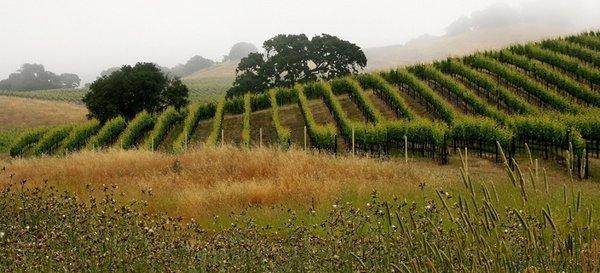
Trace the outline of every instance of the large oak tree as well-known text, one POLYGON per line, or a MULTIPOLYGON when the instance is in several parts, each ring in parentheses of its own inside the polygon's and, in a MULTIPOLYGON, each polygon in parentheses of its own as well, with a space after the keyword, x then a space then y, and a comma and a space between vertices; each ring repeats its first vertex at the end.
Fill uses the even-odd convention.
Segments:
POLYGON ((328 79, 354 73, 365 67, 367 63, 366 57, 362 50, 357 45, 328 34, 323 34, 310 39, 304 34, 298 35, 279 35, 264 42, 263 47, 266 53, 252 53, 242 59, 236 71, 236 78, 233 86, 227 93, 228 97, 237 96, 249 92, 263 92, 270 87, 281 86, 292 86, 297 83, 307 82, 322 79, 328 79))

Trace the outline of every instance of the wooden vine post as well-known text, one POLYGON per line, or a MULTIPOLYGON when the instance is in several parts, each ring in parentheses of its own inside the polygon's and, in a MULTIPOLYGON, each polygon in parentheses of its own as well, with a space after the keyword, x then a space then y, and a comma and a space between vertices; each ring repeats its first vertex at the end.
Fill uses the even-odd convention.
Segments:
POLYGON ((304 135, 304 150, 307 150, 307 128, 308 127, 304 126, 304 131, 303 129, 304 135))
POLYGON ((225 146, 224 145, 224 129, 222 129, 221 132, 221 147, 225 146))
POLYGON ((408 163, 408 142, 407 137, 408 136, 404 135, 404 151, 405 163, 408 163))
POLYGON ((355 153, 355 129, 356 128, 352 127, 352 154, 354 157, 355 153))
POLYGON ((262 128, 263 127, 259 128, 259 148, 262 148, 263 136, 263 132, 262 128))

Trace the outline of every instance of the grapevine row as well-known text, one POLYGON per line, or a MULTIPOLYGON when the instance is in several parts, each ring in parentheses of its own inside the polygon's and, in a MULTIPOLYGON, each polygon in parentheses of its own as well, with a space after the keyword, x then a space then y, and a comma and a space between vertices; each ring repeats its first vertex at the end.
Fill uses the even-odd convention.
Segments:
POLYGON ((588 88, 579 84, 579 83, 547 67, 545 64, 537 63, 523 56, 514 54, 508 51, 503 51, 491 55, 495 58, 500 61, 517 67, 532 74, 546 82, 555 86, 559 89, 580 100, 597 107, 600 106, 600 94, 593 92, 588 88))
POLYGON ((410 68, 410 71, 414 73, 423 79, 432 80, 443 88, 451 92, 473 108, 475 112, 481 115, 490 117, 491 118, 502 124, 506 124, 508 119, 506 115, 499 111, 489 106, 489 105, 470 90, 461 84, 457 82, 451 77, 445 75, 438 70, 431 66, 418 65, 410 68))
POLYGON ((591 49, 585 47, 578 44, 569 42, 564 40, 546 40, 540 43, 543 48, 544 48, 567 55, 577 58, 590 64, 596 67, 600 67, 600 53, 591 49))
POLYGON ((87 145, 88 149, 98 149, 106 147, 111 145, 115 143, 120 135, 126 128, 127 124, 124 118, 119 116, 108 121, 104 124, 97 134, 90 138, 87 145))
POLYGON ((203 104, 197 103, 193 103, 188 107, 187 114, 183 122, 183 127, 182 131, 175 141, 173 145, 174 151, 182 151, 186 149, 193 134, 197 127, 198 123, 202 120, 211 118, 215 115, 216 107, 215 103, 203 104))
POLYGON ((521 114, 532 114, 537 112, 534 106, 533 106, 518 96, 517 96, 505 88, 496 84, 492 78, 485 74, 473 69, 454 59, 448 59, 448 60, 440 62, 436 64, 440 69, 446 73, 456 75, 466 79, 469 82, 477 87, 482 89, 490 95, 496 97, 496 100, 501 101, 506 105, 509 110, 521 114))
POLYGON ((351 78, 346 77, 344 78, 335 79, 330 82, 333 92, 342 93, 348 93, 351 100, 355 101, 356 105, 360 108, 364 116, 370 121, 374 123, 379 123, 383 121, 383 117, 379 110, 375 107, 366 94, 358 82, 351 78))
POLYGON ((514 46, 509 49, 518 54, 525 55, 527 56, 549 64, 560 69, 565 72, 575 76, 579 80, 582 78, 586 80, 590 85, 590 89, 594 89, 593 86, 596 85, 596 86, 600 85, 600 72, 597 70, 583 65, 577 60, 571 57, 538 47, 539 46, 528 45, 523 46, 514 46))
POLYGON ((448 124, 452 124, 458 115, 449 103, 437 94, 428 86, 422 82, 420 80, 405 69, 401 68, 400 69, 392 70, 384 74, 384 78, 389 82, 401 86, 405 86, 419 95, 424 101, 430 105, 433 109, 441 118, 444 121, 448 124))
POLYGON ((178 111, 174 107, 170 106, 160 114, 153 129, 150 133, 148 140, 146 143, 146 147, 151 150, 157 150, 163 140, 170 130, 175 124, 183 119, 183 115, 178 111))
POLYGON ((221 98, 218 102, 216 108, 215 114, 213 120, 212 128, 210 133, 206 140, 206 145, 210 146, 214 146, 218 144, 221 140, 222 142, 221 135, 223 119, 225 111, 225 98, 221 98))
POLYGON ((242 144, 245 148, 250 146, 251 136, 251 128, 250 119, 252 111, 251 97, 249 93, 246 93, 243 97, 244 104, 243 121, 243 125, 241 134, 242 140, 242 144))
POLYGON ((486 70, 495 75, 502 78, 513 85, 521 88, 526 92, 536 96, 542 102, 561 112, 578 112, 579 109, 563 98, 547 90, 537 82, 531 80, 526 77, 493 59, 478 54, 470 56, 464 58, 464 61, 468 64, 476 68, 486 70))
MULTIPOLYGON (((297 95, 299 107, 302 113, 308 133, 310 137, 311 143, 314 148, 335 151, 336 149, 336 130, 334 126, 330 124, 325 125, 325 126, 317 124, 310 108, 307 96, 305 94, 304 87, 300 85, 296 85, 294 89, 297 95)), ((315 96, 314 89, 309 89, 309 92, 315 96)))
POLYGON ((127 149, 131 148, 137 144, 136 142, 147 132, 152 129, 155 121, 153 115, 146 111, 142 111, 135 116, 129 123, 119 138, 118 143, 122 149, 127 149))
POLYGON ((397 117, 403 117, 409 120, 412 120, 416 118, 416 115, 412 109, 408 105, 402 97, 398 94, 399 90, 394 90, 380 75, 372 73, 373 74, 361 74, 355 77, 364 89, 372 89, 374 93, 384 101, 389 107, 393 109, 397 117))
POLYGON ((279 114, 279 107, 277 97, 278 93, 276 89, 271 89, 268 93, 270 99, 272 115, 273 122, 277 135, 279 145, 283 147, 289 147, 291 143, 291 133, 290 129, 283 126, 280 119, 279 114))

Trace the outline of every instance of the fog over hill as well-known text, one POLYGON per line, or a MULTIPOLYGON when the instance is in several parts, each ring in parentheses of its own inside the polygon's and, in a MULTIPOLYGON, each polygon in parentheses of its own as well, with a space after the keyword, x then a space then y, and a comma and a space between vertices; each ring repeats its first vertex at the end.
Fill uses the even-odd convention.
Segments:
MULTIPOLYGON (((369 3, 342 0, 320 1, 316 0, 294 1, 255 0, 251 1, 224 0, 207 3, 190 0, 159 1, 151 0, 117 0, 89 1, 67 0, 57 2, 47 1, 24 0, 6 2, 0 10, 0 28, 5 38, 0 48, 0 79, 6 78, 24 63, 40 63, 51 71, 69 71, 79 75, 84 83, 92 81, 105 69, 141 61, 152 62, 168 67, 184 63, 192 56, 199 55, 219 62, 235 42, 246 41, 260 46, 262 42, 280 33, 313 35, 328 33, 357 44, 365 49, 370 58, 369 69, 378 68, 431 59, 505 44, 600 27, 600 1, 594 0, 428 0, 416 1, 376 0, 369 3)), ((230 63, 215 69, 231 76, 231 70, 225 73, 222 69, 234 67, 230 63)))

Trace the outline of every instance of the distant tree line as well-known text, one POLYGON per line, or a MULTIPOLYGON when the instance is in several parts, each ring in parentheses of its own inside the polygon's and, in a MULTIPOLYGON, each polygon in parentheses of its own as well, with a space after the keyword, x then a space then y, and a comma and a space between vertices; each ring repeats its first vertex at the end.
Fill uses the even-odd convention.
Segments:
POLYGON ((65 88, 76 88, 81 84, 81 80, 78 75, 71 73, 65 73, 58 75, 50 71, 46 71, 43 65, 39 64, 23 64, 17 72, 10 74, 8 78, 0 81, 0 90, 24 91, 50 89, 65 88))
MULTIPOLYGON (((186 63, 177 65, 171 68, 157 65, 162 72, 173 77, 179 77, 179 78, 188 76, 200 70, 205 69, 217 64, 217 62, 199 55, 195 55, 189 59, 186 63)), ((238 61, 252 53, 259 51, 253 44, 245 42, 241 42, 234 45, 230 50, 228 55, 223 56, 223 62, 230 61, 238 61)), ((100 77, 111 75, 112 72, 120 70, 120 67, 111 67, 101 72, 100 77)))
POLYGON ((227 93, 227 97, 238 96, 248 92, 263 92, 269 88, 277 86, 285 86, 290 87, 295 84, 323 79, 328 79, 354 73, 365 67, 367 63, 367 58, 359 46, 331 35, 323 34, 310 39, 304 34, 298 35, 278 35, 264 42, 263 47, 266 53, 251 53, 240 62, 236 70, 236 76, 233 86, 227 93))

